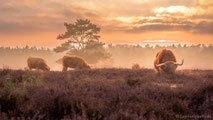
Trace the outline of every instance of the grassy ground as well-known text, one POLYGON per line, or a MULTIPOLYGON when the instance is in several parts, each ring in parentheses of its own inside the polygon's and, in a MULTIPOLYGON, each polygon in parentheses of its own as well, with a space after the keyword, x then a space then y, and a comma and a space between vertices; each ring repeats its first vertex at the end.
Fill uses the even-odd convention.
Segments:
POLYGON ((16 70, 0 70, 0 118, 3 119, 52 119, 95 120, 170 120, 207 119, 213 119, 213 71, 209 70, 187 70, 177 71, 175 75, 156 75, 152 69, 131 70, 129 69, 96 69, 92 70, 80 70, 64 72, 35 72, 16 70))

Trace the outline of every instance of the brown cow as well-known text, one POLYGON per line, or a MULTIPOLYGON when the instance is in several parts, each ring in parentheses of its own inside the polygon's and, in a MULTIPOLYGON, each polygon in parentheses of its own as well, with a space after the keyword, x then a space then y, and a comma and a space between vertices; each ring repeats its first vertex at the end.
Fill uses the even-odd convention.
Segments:
POLYGON ((67 68, 71 68, 84 69, 90 69, 90 67, 82 58, 74 56, 65 56, 62 58, 63 70, 63 71, 67 71, 67 68))
POLYGON ((29 57, 27 60, 27 63, 30 70, 34 69, 46 71, 49 71, 50 69, 46 63, 44 59, 40 58, 33 57, 29 57))
POLYGON ((179 66, 183 65, 184 60, 183 59, 181 64, 180 64, 176 62, 176 58, 174 54, 171 50, 163 49, 157 53, 154 63, 154 67, 156 72, 160 74, 165 73, 169 73, 173 74, 175 71, 177 67, 177 66, 181 65, 179 66))

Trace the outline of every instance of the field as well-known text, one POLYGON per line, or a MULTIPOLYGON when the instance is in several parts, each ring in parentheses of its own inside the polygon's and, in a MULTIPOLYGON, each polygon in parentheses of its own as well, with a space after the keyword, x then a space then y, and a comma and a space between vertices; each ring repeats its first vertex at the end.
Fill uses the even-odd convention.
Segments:
POLYGON ((44 119, 42 120, 51 119, 57 120, 60 119, 87 120, 181 120, 198 119, 203 120, 208 119, 212 119, 213 107, 213 70, 179 70, 173 75, 157 75, 153 69, 142 69, 138 70, 124 69, 103 69, 81 70, 76 70, 64 72, 50 71, 52 72, 35 72, 19 70, 14 70, 0 69, 0 119, 30 119, 44 119))

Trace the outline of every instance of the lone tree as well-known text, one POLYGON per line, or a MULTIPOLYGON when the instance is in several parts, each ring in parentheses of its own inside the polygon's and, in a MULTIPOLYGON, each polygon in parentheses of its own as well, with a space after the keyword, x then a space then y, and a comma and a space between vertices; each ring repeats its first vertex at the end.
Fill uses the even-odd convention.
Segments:
POLYGON ((100 32, 100 28, 96 25, 91 23, 90 20, 86 19, 85 20, 81 19, 77 19, 77 20, 74 24, 70 23, 64 23, 64 27, 65 26, 67 31, 63 34, 60 34, 57 38, 58 40, 62 40, 66 39, 68 40, 55 48, 54 49, 55 52, 66 52, 67 55, 71 55, 80 56, 84 58, 88 63, 92 64, 96 63, 101 60, 107 59, 111 57, 111 55, 106 51, 104 47, 104 43, 100 42, 99 40, 100 36, 97 34, 100 32))

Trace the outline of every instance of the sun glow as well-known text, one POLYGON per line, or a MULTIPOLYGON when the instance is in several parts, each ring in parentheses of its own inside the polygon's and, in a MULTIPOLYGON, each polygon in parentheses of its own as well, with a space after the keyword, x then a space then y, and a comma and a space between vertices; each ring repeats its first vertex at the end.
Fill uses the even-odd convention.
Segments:
POLYGON ((131 17, 118 17, 115 19, 123 22, 129 23, 133 22, 133 18, 131 17))
POLYGON ((150 20, 161 19, 158 15, 157 17, 153 16, 150 16, 148 17, 120 17, 108 18, 108 20, 115 20, 120 21, 126 23, 132 23, 137 22, 141 20, 150 20))
POLYGON ((182 13, 186 15, 190 15, 195 14, 199 11, 203 11, 200 9, 194 8, 190 8, 183 6, 172 6, 165 8, 163 7, 154 9, 154 12, 157 13, 172 13, 170 14, 178 13, 182 13))
POLYGON ((158 42, 166 42, 166 40, 158 40, 158 42))

